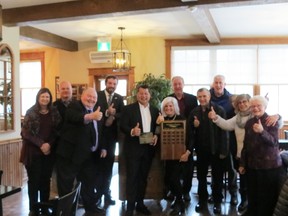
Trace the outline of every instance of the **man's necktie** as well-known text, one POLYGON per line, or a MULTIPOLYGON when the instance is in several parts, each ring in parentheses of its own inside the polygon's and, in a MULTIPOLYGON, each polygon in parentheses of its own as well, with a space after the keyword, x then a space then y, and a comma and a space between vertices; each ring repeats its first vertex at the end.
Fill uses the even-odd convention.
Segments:
POLYGON ((107 102, 109 107, 111 105, 112 101, 112 94, 109 94, 108 97, 108 101, 107 102))
MULTIPOLYGON (((97 122, 96 120, 92 120, 91 124, 90 122, 89 124, 90 124, 94 134, 95 134, 95 141, 93 138, 93 142, 95 142, 93 146, 91 147, 91 151, 93 152, 97 150, 98 144, 98 131, 97 122)), ((88 113, 92 113, 92 110, 87 110, 88 113)))

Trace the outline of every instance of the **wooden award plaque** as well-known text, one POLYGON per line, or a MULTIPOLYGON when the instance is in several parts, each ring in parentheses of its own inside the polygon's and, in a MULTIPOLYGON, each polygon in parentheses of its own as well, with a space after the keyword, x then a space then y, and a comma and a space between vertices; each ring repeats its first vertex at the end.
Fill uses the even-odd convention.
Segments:
POLYGON ((186 121, 184 120, 176 120, 172 121, 164 121, 161 125, 161 160, 179 160, 182 154, 185 153, 186 149, 186 121))

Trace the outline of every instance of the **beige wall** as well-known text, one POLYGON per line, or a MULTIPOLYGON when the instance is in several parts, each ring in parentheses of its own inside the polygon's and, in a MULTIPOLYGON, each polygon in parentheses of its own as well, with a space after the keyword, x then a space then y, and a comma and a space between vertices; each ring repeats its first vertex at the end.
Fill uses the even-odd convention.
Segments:
MULTIPOLYGON (((84 42, 79 44, 79 52, 71 52, 50 48, 43 48, 35 50, 27 50, 23 52, 45 51, 45 86, 49 88, 54 96, 55 94, 55 76, 59 76, 61 80, 68 80, 72 83, 88 83, 88 68, 97 68, 110 66, 103 64, 94 64, 90 63, 89 54, 90 51, 97 51, 97 46, 96 41, 92 42, 84 42)), ((136 39, 124 40, 131 53, 132 66, 135 66, 135 81, 140 81, 145 73, 154 73, 156 76, 165 73, 165 41, 161 38, 138 38, 136 39)), ((112 41, 112 47, 116 46, 120 41, 112 41)))

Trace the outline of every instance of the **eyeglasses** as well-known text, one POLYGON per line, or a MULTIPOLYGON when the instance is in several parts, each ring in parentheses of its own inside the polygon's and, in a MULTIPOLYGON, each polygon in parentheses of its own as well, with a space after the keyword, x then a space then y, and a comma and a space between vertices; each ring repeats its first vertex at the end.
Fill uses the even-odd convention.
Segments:
POLYGON ((250 109, 256 109, 254 108, 260 109, 264 106, 261 104, 257 104, 259 105, 253 105, 249 106, 252 108, 250 109))
POLYGON ((243 101, 239 101, 238 104, 239 105, 243 103, 243 104, 247 104, 249 102, 246 100, 241 100, 243 101))

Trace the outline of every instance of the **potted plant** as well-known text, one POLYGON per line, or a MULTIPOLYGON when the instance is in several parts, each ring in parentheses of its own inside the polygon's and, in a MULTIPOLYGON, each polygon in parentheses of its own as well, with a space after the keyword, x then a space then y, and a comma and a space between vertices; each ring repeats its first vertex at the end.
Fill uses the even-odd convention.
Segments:
POLYGON ((156 77, 152 74, 150 73, 148 74, 144 74, 144 78, 142 81, 136 82, 134 87, 132 90, 132 95, 129 99, 130 104, 131 103, 136 101, 137 87, 141 85, 147 85, 149 88, 151 95, 151 97, 150 104, 160 109, 160 106, 163 99, 168 96, 172 92, 171 85, 171 81, 165 77, 164 73, 158 77, 156 77))

